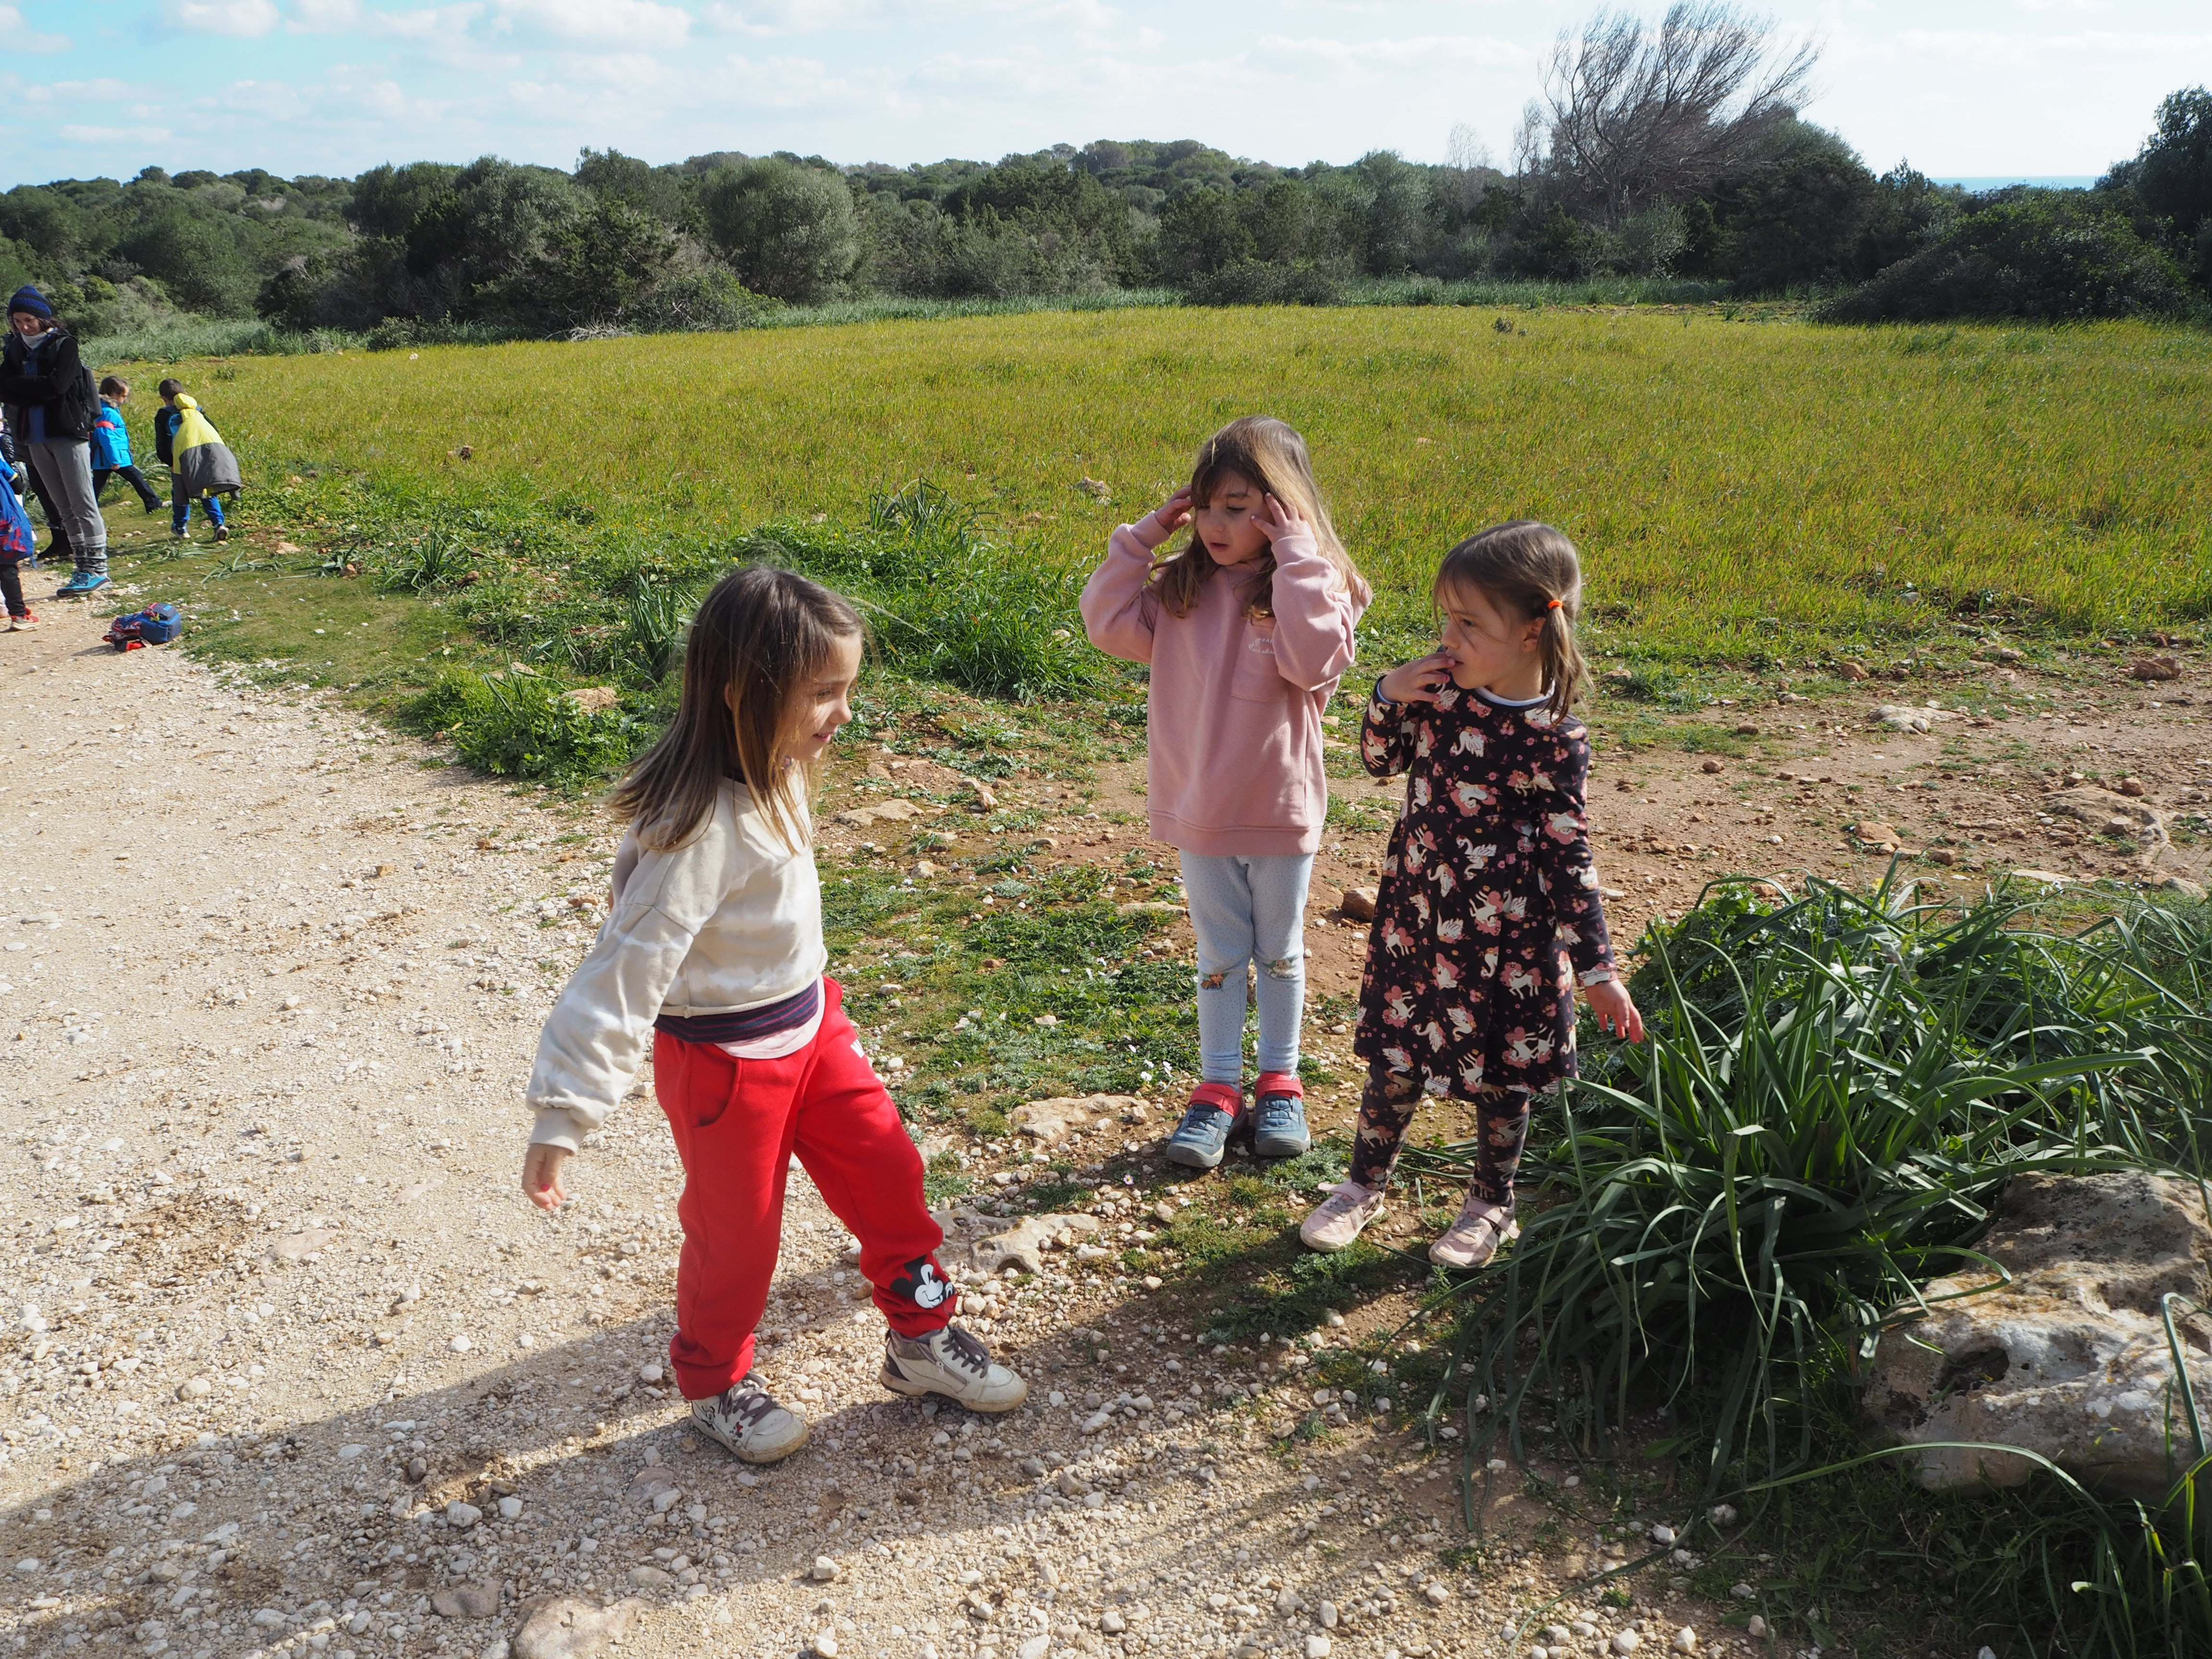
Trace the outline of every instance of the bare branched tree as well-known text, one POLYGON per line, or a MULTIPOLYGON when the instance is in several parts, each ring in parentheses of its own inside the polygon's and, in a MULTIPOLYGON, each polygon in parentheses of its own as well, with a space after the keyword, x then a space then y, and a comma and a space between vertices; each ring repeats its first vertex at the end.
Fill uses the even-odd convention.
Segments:
POLYGON ((1581 31, 1562 31, 1547 68, 1542 97, 1529 105, 1515 146, 1517 171, 1578 216, 1613 228, 1647 206, 1694 195, 1747 160, 1765 132, 1794 115, 1807 93, 1820 48, 1808 42, 1791 50, 1776 40, 1771 20, 1744 14, 1723 0, 1676 0, 1654 30, 1630 14, 1600 11, 1581 31))

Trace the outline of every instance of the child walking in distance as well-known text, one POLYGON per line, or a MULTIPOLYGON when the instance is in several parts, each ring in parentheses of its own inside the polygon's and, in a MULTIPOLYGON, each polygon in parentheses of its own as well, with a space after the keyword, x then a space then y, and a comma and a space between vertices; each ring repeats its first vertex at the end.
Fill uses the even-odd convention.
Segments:
MULTIPOLYGON (((20 574, 21 565, 34 556, 35 542, 27 513, 10 481, 0 489, 0 600, 4 600, 8 631, 24 631, 35 626, 38 620, 25 600, 20 574)), ((0 430, 0 456, 13 468, 12 446, 4 430, 0 430)))
POLYGON ((1513 1186, 1534 1100, 1576 1073, 1574 988, 1579 983, 1601 1027, 1640 1042, 1644 1022, 1614 969, 1587 830, 1588 734, 1570 710, 1587 672, 1572 633, 1582 586, 1577 554, 1567 537, 1548 526, 1524 521, 1495 526, 1461 543, 1446 556, 1431 592, 1442 617, 1442 649, 1394 669, 1379 679, 1362 723, 1362 760, 1374 776, 1409 774, 1406 803, 1386 854, 1363 986, 1355 1052, 1370 1063, 1350 1175, 1303 1224, 1304 1243, 1320 1252, 1342 1250, 1382 1211, 1385 1188, 1420 1097, 1443 1094, 1474 1103, 1478 1118, 1478 1170, 1458 1218, 1430 1248, 1431 1261, 1458 1269, 1481 1265, 1516 1235, 1513 1186))
POLYGON ((67 550, 76 567, 70 578, 58 591, 58 597, 82 597, 107 584, 106 534, 93 483, 88 443, 98 410, 89 372, 82 366, 76 340, 56 319, 51 306, 35 287, 24 285, 8 301, 8 336, 0 348, 0 396, 53 533, 53 551, 67 550))
POLYGON ((92 461, 95 500, 111 476, 120 476, 137 494, 147 514, 159 511, 163 502, 133 462, 127 428, 121 407, 130 396, 129 384, 111 374, 100 382, 100 404, 92 434, 92 461))
POLYGON ((227 541, 228 533, 220 498, 222 494, 238 494, 243 486, 237 462, 194 400, 174 379, 165 379, 157 388, 164 404, 155 421, 157 459, 170 470, 172 479, 172 537, 186 536, 191 503, 202 499, 217 542, 227 541))
POLYGON ((630 824, 616 858, 611 915, 544 1027, 527 1095, 537 1121, 522 1171, 525 1192, 544 1209, 562 1202, 562 1166, 627 1092, 652 1030, 656 1090, 685 1171, 672 1365, 698 1426, 748 1463, 775 1462, 804 1445, 809 1431, 754 1377, 755 1335, 777 1260, 786 1176, 795 1152, 829 1205, 861 1243, 860 1268, 889 1323, 880 1381, 899 1395, 941 1395, 978 1412, 1006 1412, 1022 1404, 1028 1385, 952 1322, 957 1297, 935 1254, 943 1239, 924 1202, 921 1159, 842 1009, 842 988, 828 977, 806 788, 849 710, 864 642, 859 613, 842 598, 789 571, 750 568, 722 578, 692 623, 676 720, 615 791, 612 805, 630 824))
POLYGON ((1297 1070, 1304 980, 1304 908, 1328 803, 1320 716, 1355 653, 1354 628, 1372 595, 1333 529, 1300 435, 1280 420, 1253 416, 1231 422, 1202 446, 1189 483, 1141 521, 1116 529, 1080 600, 1088 637, 1105 653, 1148 665, 1148 799, 1152 835, 1178 849, 1196 951, 1200 1076, 1165 1155, 1188 1168, 1217 1168, 1231 1134, 1246 1119, 1243 1065, 1249 965, 1257 962, 1258 1046, 1251 1127, 1257 1156, 1294 1157, 1310 1146, 1297 1070), (1164 558, 1158 551, 1185 525, 1190 537, 1164 558))

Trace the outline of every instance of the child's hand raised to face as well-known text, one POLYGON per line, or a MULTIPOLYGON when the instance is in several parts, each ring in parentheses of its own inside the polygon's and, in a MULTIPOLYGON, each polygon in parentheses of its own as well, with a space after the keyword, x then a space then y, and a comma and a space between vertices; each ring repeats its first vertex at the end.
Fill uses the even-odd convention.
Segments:
POLYGON ((1383 697, 1394 702, 1434 701, 1443 686, 1450 682, 1455 660, 1448 653, 1438 651, 1401 665, 1382 676, 1377 689, 1383 697))
POLYGON ((1644 1021, 1626 987, 1616 980, 1592 985, 1585 988, 1584 996, 1601 1028, 1633 1043, 1641 1043, 1644 1034, 1644 1021))
POLYGON ((1191 489, 1187 485, 1179 489, 1148 516, 1149 522, 1139 527, 1157 532, 1157 542, 1164 541, 1178 528, 1188 523, 1191 518, 1191 489))

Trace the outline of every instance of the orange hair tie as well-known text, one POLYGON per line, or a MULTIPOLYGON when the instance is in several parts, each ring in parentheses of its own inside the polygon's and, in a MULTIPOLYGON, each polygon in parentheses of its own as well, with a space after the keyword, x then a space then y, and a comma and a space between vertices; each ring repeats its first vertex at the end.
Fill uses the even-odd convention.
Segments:
POLYGON ((1553 598, 1547 601, 1547 609, 1556 610, 1561 607, 1562 600, 1557 598, 1553 598))

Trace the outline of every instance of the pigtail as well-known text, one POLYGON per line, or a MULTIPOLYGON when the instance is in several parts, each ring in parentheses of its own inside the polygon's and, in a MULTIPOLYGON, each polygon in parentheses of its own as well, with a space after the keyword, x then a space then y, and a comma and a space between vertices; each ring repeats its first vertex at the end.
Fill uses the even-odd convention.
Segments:
POLYGON ((1590 678, 1587 663, 1580 650, 1572 620, 1573 597, 1553 596, 1547 599, 1546 623, 1539 641, 1548 691, 1546 711, 1556 720, 1568 715, 1590 678))

